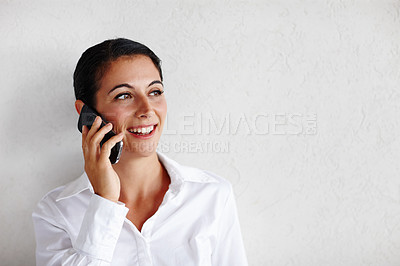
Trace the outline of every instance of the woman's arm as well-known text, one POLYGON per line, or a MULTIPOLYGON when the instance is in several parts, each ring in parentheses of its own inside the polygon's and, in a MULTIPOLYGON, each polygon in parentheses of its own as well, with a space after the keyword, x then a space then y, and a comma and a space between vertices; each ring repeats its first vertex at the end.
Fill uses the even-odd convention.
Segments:
POLYGON ((83 219, 82 224, 77 235, 71 232, 76 229, 71 226, 59 210, 53 200, 46 196, 39 204, 33 214, 33 220, 36 237, 36 264, 41 266, 44 265, 110 265, 115 247, 121 231, 125 217, 128 211, 124 205, 112 202, 97 195, 93 195, 83 219))
POLYGON ((33 214, 37 245, 37 265, 108 265, 110 261, 128 209, 118 203, 120 191, 120 181, 109 160, 111 149, 117 142, 122 140, 124 134, 119 134, 111 138, 100 148, 100 142, 106 133, 112 129, 112 125, 108 124, 100 129, 101 118, 97 117, 90 130, 85 125, 82 130, 82 146, 85 163, 85 170, 96 195, 92 197, 78 234, 70 232, 74 230, 70 225, 70 217, 66 217, 58 210, 56 202, 48 197, 42 200, 33 214), (72 235, 77 235, 76 239, 71 239, 72 235))

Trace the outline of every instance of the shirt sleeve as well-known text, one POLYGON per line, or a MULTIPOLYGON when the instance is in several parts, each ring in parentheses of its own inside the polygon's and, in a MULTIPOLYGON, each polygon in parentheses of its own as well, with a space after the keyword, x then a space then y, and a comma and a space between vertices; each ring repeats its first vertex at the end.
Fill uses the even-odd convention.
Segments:
POLYGON ((110 265, 115 247, 121 231, 128 209, 123 204, 115 203, 97 195, 93 195, 91 199, 85 214, 76 240, 71 239, 66 222, 54 203, 45 199, 41 201, 32 216, 36 235, 36 265, 110 265))
POLYGON ((212 259, 213 265, 226 266, 247 266, 248 264, 244 247, 239 222, 236 205, 232 188, 230 185, 230 191, 224 208, 221 214, 218 229, 216 246, 214 251, 212 255, 212 259))

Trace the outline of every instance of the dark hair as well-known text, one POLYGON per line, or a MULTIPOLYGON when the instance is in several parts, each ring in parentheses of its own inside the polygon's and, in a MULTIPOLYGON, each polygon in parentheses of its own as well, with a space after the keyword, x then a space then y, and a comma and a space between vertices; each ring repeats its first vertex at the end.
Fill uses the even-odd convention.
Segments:
POLYGON ((79 59, 73 75, 73 83, 76 99, 82 100, 86 104, 92 107, 95 107, 96 103, 95 95, 99 88, 99 82, 111 63, 120 57, 125 56, 144 55, 150 58, 158 70, 162 81, 163 79, 161 67, 161 60, 146 46, 140 43, 128 39, 120 38, 115 39, 111 39, 95 45, 86 50, 79 59))

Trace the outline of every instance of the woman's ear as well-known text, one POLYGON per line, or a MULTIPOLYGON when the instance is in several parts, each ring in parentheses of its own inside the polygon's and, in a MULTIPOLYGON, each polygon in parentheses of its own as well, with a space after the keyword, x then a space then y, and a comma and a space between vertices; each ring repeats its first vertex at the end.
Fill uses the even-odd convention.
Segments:
POLYGON ((80 100, 76 100, 75 102, 75 106, 76 110, 78 113, 79 115, 84 104, 84 102, 80 100))

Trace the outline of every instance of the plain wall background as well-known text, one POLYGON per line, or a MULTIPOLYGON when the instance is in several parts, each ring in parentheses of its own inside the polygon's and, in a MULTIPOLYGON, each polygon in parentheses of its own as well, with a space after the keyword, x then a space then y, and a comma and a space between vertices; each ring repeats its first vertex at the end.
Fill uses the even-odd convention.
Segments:
POLYGON ((46 192, 76 178, 83 170, 83 160, 72 86, 72 74, 78 58, 85 49, 107 38, 126 37, 147 44, 163 61, 166 94, 169 106, 168 133, 163 138, 165 153, 181 163, 213 171, 231 181, 234 187, 249 265, 305 266, 336 265, 400 265, 400 181, 399 177, 400 133, 400 1, 377 0, 373 1, 268 1, 128 1, 0 1, 0 69, 1 81, 0 114, 1 175, 0 186, 0 265, 34 265, 34 235, 30 212, 46 192), (197 145, 212 145, 212 149, 193 152, 197 145), (213 123, 222 130, 206 129, 213 123), (218 144, 226 148, 218 151, 218 144), (186 150, 182 143, 192 148, 186 150))

